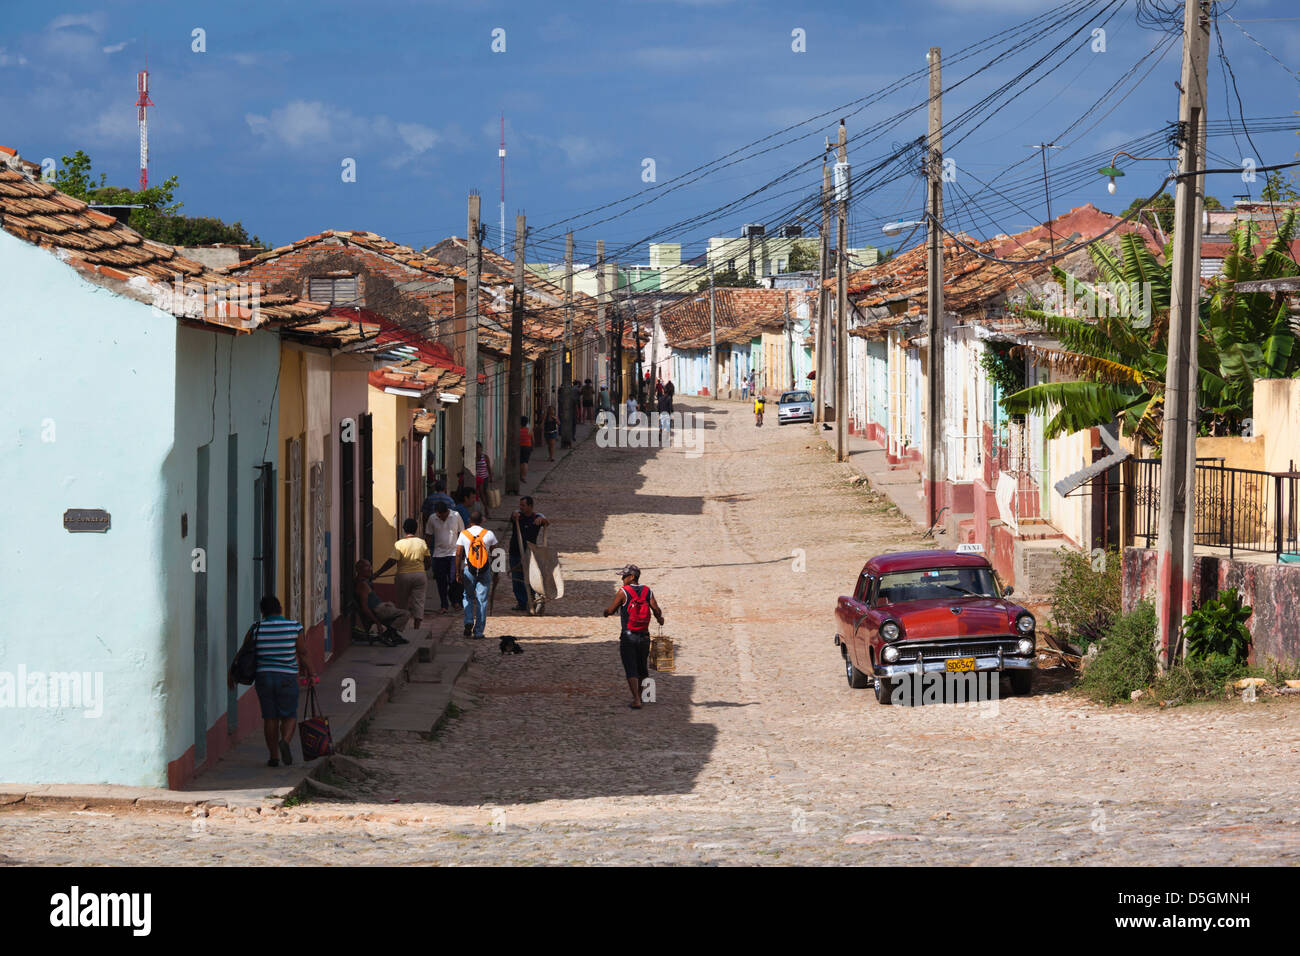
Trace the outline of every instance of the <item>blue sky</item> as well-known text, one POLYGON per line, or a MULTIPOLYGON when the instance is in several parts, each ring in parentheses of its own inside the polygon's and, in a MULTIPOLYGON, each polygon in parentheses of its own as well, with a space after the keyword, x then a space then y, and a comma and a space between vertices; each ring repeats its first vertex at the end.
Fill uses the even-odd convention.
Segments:
MULTIPOLYGON (((801 195, 818 188, 822 137, 832 135, 838 113, 785 134, 802 138, 673 190, 670 179, 785 127, 869 94, 924 66, 928 46, 943 47, 946 83, 956 82, 985 60, 948 65, 961 47, 1058 5, 1038 0, 914 0, 908 3, 818 3, 649 0, 617 3, 371 2, 112 3, 9 7, 0 52, 0 80, 7 92, 0 141, 36 161, 85 149, 114 184, 138 181, 134 75, 148 57, 155 107, 150 113, 151 181, 177 174, 186 213, 236 220, 275 245, 329 228, 371 230, 416 247, 465 230, 465 193, 477 187, 494 244, 498 211, 498 116, 507 114, 507 216, 525 210, 539 243, 529 261, 560 258, 559 220, 642 191, 638 200, 575 220, 579 259, 590 257, 598 237, 629 262, 646 262, 645 237, 695 244, 709 235, 735 235, 743 222, 775 222, 801 195), (674 223, 738 199, 783 172, 811 161, 799 176, 710 220, 675 229, 674 223), (342 182, 341 163, 356 160, 356 182, 342 182), (655 160, 656 184, 641 180, 646 158, 655 160), (792 50, 794 30, 804 30, 806 53, 792 50), (497 28, 505 30, 505 53, 491 50, 497 28), (194 52, 193 30, 203 29, 206 52, 194 52)), ((1162 38, 1137 24, 1130 0, 1107 24, 1104 53, 1077 39, 1059 70, 1034 81, 952 151, 959 177, 948 206, 960 229, 1016 230, 1043 218, 1042 167, 1027 145, 1055 137, 1162 38), (999 207, 983 182, 1023 187, 999 207)), ((1240 0, 1220 24, 1247 116, 1288 116, 1300 106, 1300 83, 1240 30, 1246 29, 1293 71, 1300 63, 1300 21, 1290 0, 1240 0)), ((1054 168, 1151 132, 1176 117, 1180 47, 1177 43, 1115 111, 1050 157, 1054 168)), ((917 216, 921 195, 915 176, 905 176, 872 192, 855 192, 851 242, 888 245, 880 221, 917 216)), ((1102 177, 1053 182, 1053 212, 1089 201, 1115 211, 1159 184, 1163 165, 1131 166, 1118 197, 1108 197, 1102 177)), ((1032 50, 991 68, 945 96, 945 116, 951 119, 1027 65, 1032 50)), ((925 132, 924 110, 877 138, 850 143, 854 168, 925 132)), ((849 135, 923 98, 923 80, 887 97, 867 100, 849 120, 849 135)), ((1293 160, 1300 143, 1293 130, 1253 136, 1261 163, 1293 160)), ((1212 155, 1237 161, 1256 152, 1240 136, 1211 139, 1212 155)), ((1216 57, 1209 79, 1211 120, 1226 119, 1225 86, 1216 57)), ((1208 190, 1225 200, 1247 190, 1236 175, 1212 180, 1208 190)))

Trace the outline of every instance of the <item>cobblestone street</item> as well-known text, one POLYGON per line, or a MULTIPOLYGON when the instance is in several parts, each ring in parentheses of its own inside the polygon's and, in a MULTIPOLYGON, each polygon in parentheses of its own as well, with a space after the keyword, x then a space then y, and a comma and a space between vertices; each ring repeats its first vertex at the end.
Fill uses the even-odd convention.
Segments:
MULTIPOLYGON (((1004 697, 993 711, 972 706, 880 707, 869 690, 850 690, 832 640, 834 597, 849 590, 864 560, 878 551, 923 547, 911 525, 881 496, 858 488, 809 426, 756 428, 744 405, 681 406, 708 416, 701 456, 684 449, 603 448, 589 439, 534 490, 563 556, 567 594, 538 618, 506 612, 489 620, 488 635, 456 689, 457 713, 433 740, 406 733, 369 732, 353 754, 370 775, 364 781, 330 781, 355 793, 357 802, 310 802, 260 813, 214 809, 209 816, 24 809, 4 812, 0 862, 101 864, 848 863, 1300 864, 1300 710, 1294 701, 1198 705, 1162 711, 1136 706, 1102 709, 1064 692, 1065 676, 1044 671, 1033 697, 1004 697), (626 562, 637 562, 667 616, 664 632, 678 641, 677 672, 656 675, 656 701, 633 712, 618 662, 616 620, 601 617, 626 562), (515 634, 527 653, 500 656, 495 638, 515 634)), ((495 607, 510 605, 507 579, 495 607)))

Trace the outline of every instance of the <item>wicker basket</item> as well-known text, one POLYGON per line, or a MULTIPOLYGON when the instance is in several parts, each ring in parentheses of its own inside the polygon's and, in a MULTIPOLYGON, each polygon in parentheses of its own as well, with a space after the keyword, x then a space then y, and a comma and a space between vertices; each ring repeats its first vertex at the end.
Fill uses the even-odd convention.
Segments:
POLYGON ((649 667, 657 671, 664 672, 675 672, 675 657, 676 649, 671 638, 661 634, 652 637, 649 658, 649 667))

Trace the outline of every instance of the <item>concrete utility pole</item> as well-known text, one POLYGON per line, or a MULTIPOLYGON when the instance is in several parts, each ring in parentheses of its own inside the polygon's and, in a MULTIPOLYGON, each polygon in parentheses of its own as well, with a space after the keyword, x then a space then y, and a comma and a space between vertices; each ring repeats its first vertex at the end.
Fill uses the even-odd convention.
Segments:
POLYGON ((1175 662, 1182 616, 1192 609, 1194 566, 1194 509, 1188 499, 1194 497, 1198 351, 1197 335, 1204 176, 1188 174, 1205 166, 1207 69, 1210 39, 1211 1, 1185 0, 1183 61, 1181 74, 1179 168, 1175 199, 1172 276, 1157 542, 1158 613, 1161 669, 1175 662))
POLYGON ((847 243, 847 216, 850 169, 847 159, 847 137, 843 118, 839 125, 837 162, 835 168, 835 189, 837 205, 837 305, 835 347, 836 372, 835 376, 836 390, 835 413, 837 461, 846 461, 848 457, 847 436, 848 404, 848 367, 847 272, 848 268, 847 243))
POLYGON ((713 268, 710 263, 709 270, 709 315, 710 325, 709 386, 710 398, 717 399, 717 359, 714 281, 713 268))
POLYGON ((829 396, 827 379, 828 357, 830 349, 828 311, 829 299, 826 283, 829 276, 829 242, 831 213, 830 200, 832 188, 830 167, 826 160, 831 146, 827 138, 822 170, 822 221, 820 233, 818 297, 817 302, 817 322, 814 343, 814 400, 814 423, 824 423, 826 400, 829 396))
POLYGON ((467 471, 472 486, 476 468, 475 445, 478 440, 478 330, 479 286, 481 261, 480 240, 480 195, 471 192, 468 199, 466 271, 467 275, 465 352, 466 386, 463 410, 462 438, 464 443, 462 467, 467 471))
POLYGON ((504 489, 507 494, 517 494, 520 489, 520 422, 522 418, 523 364, 523 339, 525 218, 522 214, 516 217, 514 276, 514 299, 512 313, 509 374, 509 395, 507 415, 504 489))
POLYGON ((925 483, 925 494, 928 505, 928 522, 932 527, 938 520, 941 509, 939 495, 946 473, 946 457, 944 419, 944 306, 942 233, 939 226, 943 215, 942 96, 940 47, 931 47, 929 53, 929 108, 927 174, 928 189, 927 324, 928 353, 927 358, 927 421, 925 483))

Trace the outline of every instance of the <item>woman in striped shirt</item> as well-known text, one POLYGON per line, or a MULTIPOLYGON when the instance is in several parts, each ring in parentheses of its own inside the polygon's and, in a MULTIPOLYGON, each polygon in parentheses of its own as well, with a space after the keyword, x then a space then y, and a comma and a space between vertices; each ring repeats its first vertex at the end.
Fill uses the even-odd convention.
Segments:
POLYGON ((487 484, 492 481, 493 477, 490 459, 485 453, 481 442, 476 442, 476 488, 481 506, 485 517, 489 517, 487 498, 485 492, 487 484))
MULTIPOLYGON (((292 765, 291 742, 294 736, 299 695, 298 676, 300 671, 311 681, 313 674, 307 658, 302 624, 283 617, 281 604, 274 595, 266 595, 260 602, 262 620, 254 624, 246 634, 244 645, 255 644, 256 658, 256 674, 255 685, 263 717, 265 741, 270 755, 266 766, 292 765)), ((228 678, 228 686, 234 688, 233 666, 228 678)))

